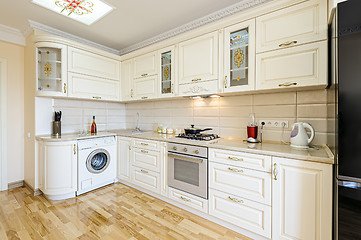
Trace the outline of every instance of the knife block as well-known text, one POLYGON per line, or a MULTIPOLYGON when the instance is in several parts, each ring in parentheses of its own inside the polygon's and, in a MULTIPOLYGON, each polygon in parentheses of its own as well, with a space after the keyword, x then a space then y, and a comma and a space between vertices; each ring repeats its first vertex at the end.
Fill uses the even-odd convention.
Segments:
POLYGON ((61 136, 61 121, 53 121, 53 134, 51 135, 56 136, 61 136))

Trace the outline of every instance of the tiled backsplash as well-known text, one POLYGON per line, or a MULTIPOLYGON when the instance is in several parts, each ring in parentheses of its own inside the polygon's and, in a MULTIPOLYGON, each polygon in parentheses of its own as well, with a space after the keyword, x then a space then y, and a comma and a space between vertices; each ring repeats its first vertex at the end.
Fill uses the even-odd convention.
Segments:
MULTIPOLYGON (((233 96, 229 96, 220 98, 168 100, 161 101, 130 103, 126 104, 126 128, 134 128, 136 124, 136 113, 140 112, 140 125, 142 129, 149 130, 155 130, 159 123, 172 128, 182 128, 189 127, 192 123, 198 128, 204 128, 209 127, 213 128, 213 132, 223 136, 242 138, 246 138, 246 129, 249 113, 254 112, 259 122, 260 119, 271 120, 287 120, 290 127, 283 132, 283 140, 288 142, 292 124, 301 121, 310 123, 315 128, 316 134, 313 144, 327 144, 327 124, 333 124, 333 119, 327 119, 328 113, 331 114, 333 104, 327 105, 327 90, 318 90, 314 91, 306 91, 274 93, 233 96)), ((264 140, 281 141, 282 135, 282 128, 265 128, 263 134, 264 140)))

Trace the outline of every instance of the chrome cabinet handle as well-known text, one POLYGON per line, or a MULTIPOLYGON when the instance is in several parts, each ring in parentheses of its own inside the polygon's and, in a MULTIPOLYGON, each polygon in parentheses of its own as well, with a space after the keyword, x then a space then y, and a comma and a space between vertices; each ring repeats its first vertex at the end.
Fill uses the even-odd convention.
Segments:
POLYGON ((182 196, 180 196, 180 199, 187 202, 191 202, 191 200, 182 196))
POLYGON ((66 87, 66 83, 64 83, 64 93, 66 93, 67 92, 66 87))
POLYGON ((195 78, 197 79, 192 79, 192 82, 195 82, 203 80, 200 78, 195 78))
POLYGON ((293 41, 288 41, 283 43, 279 45, 279 47, 283 47, 288 46, 292 44, 297 44, 297 41, 295 40, 293 41))
POLYGON ((99 96, 94 96, 91 98, 96 99, 101 99, 101 97, 99 96))
POLYGON ((228 158, 229 160, 238 161, 243 161, 243 159, 241 158, 233 157, 229 156, 228 158))
POLYGON ((148 74, 146 73, 141 75, 143 77, 148 76, 148 74))
POLYGON ((234 198, 230 196, 228 198, 232 201, 238 203, 244 203, 244 201, 242 200, 236 199, 238 198, 234 198))
POLYGON ((143 96, 145 97, 141 97, 141 99, 147 99, 149 97, 143 96))
POLYGON ((76 144, 74 144, 74 149, 73 147, 74 154, 75 156, 77 152, 76 151, 76 144))
POLYGON ((241 170, 234 168, 230 168, 229 166, 228 170, 232 171, 233 172, 242 173, 245 171, 241 170))
POLYGON ((227 80, 227 76, 225 76, 224 83, 224 88, 225 88, 229 87, 226 85, 228 84, 227 80))
POLYGON ((148 173, 150 173, 148 171, 141 169, 140 171, 147 174, 148 173))
POLYGON ((291 83, 283 83, 279 84, 279 87, 283 87, 294 86, 298 84, 295 82, 291 83))
POLYGON ((277 180, 278 171, 277 170, 277 165, 278 164, 274 163, 273 170, 274 180, 277 180))
POLYGON ((149 152, 145 150, 141 150, 142 153, 149 153, 149 152))

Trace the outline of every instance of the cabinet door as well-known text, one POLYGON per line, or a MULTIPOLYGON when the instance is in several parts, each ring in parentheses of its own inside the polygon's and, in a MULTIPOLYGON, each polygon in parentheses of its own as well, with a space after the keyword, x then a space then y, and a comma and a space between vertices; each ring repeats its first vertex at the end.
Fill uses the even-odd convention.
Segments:
POLYGON ((175 201, 205 213, 208 213, 208 200, 182 191, 173 188, 169 188, 169 198, 175 201))
POLYGON ((168 171, 168 156, 167 143, 163 142, 159 144, 161 145, 160 149, 160 154, 161 170, 160 174, 161 178, 161 194, 168 197, 168 171))
POLYGON ((130 145, 131 139, 127 138, 118 137, 117 143, 118 165, 118 179, 123 180, 130 182, 130 153, 131 149, 130 145))
POLYGON ((160 174, 141 168, 133 166, 132 167, 132 183, 138 186, 156 193, 160 193, 160 174))
POLYGON ((75 48, 69 46, 68 53, 68 57, 69 55, 68 62, 69 66, 68 71, 87 75, 118 80, 120 79, 120 62, 116 60, 96 54, 75 48))
POLYGON ((40 145, 40 151, 41 160, 40 162, 42 166, 41 168, 43 172, 40 187, 42 192, 47 195, 52 196, 58 196, 62 195, 75 193, 77 189, 77 146, 76 141, 67 141, 65 142, 45 142, 40 145))
POLYGON ((157 85, 157 80, 158 78, 155 74, 154 76, 146 77, 135 79, 134 80, 134 99, 151 99, 156 97, 157 85))
POLYGON ((327 41, 323 41, 310 44, 259 54, 257 56, 257 64, 256 82, 258 90, 265 89, 269 89, 286 88, 307 86, 320 85, 327 85, 327 60, 327 41))
POLYGON ((179 85, 179 95, 182 96, 186 96, 203 95, 207 95, 214 94, 218 93, 219 81, 215 80, 211 81, 201 82, 199 82, 191 84, 183 84, 179 85))
POLYGON ((121 64, 121 97, 123 101, 126 101, 133 100, 134 95, 133 84, 133 60, 131 59, 132 60, 123 61, 121 64))
POLYGON ((297 239, 308 240, 327 240, 331 239, 332 227, 332 165, 322 164, 275 157, 273 160, 273 190, 272 207, 273 239, 284 240, 293 240, 297 239))
POLYGON ((250 90, 254 90, 255 84, 255 21, 254 19, 248 21, 228 27, 229 28, 224 29, 224 74, 225 72, 224 81, 224 92, 230 92, 250 90))
POLYGON ((65 45, 54 43, 45 42, 41 42, 36 44, 36 82, 37 80, 36 89, 36 96, 67 96, 67 46, 65 45))
POLYGON ((161 97, 168 97, 175 96, 177 91, 176 73, 177 69, 176 70, 177 65, 175 61, 176 57, 175 59, 176 50, 174 46, 166 48, 165 48, 159 51, 158 53, 158 57, 160 74, 159 73, 158 96, 161 97))
POLYGON ((106 100, 119 100, 120 82, 106 79, 88 76, 80 74, 72 73, 68 74, 69 81, 68 92, 69 90, 68 96, 71 97, 91 99, 106 100))
POLYGON ((135 58, 134 59, 134 78, 137 78, 150 76, 155 75, 158 73, 157 64, 157 51, 139 56, 135 58))
POLYGON ((179 44, 179 84, 190 83, 194 82, 201 81, 213 80, 218 79, 218 67, 219 62, 218 43, 218 31, 216 31, 211 33, 188 40, 179 44))
POLYGON ((327 39, 327 1, 321 0, 311 0, 313 1, 308 1, 268 14, 261 16, 256 19, 257 39, 257 53, 277 49, 293 46, 316 41, 327 39))
POLYGON ((132 164, 135 166, 139 167, 159 173, 161 169, 160 157, 160 153, 159 152, 142 149, 140 149, 133 147, 132 150, 132 164))

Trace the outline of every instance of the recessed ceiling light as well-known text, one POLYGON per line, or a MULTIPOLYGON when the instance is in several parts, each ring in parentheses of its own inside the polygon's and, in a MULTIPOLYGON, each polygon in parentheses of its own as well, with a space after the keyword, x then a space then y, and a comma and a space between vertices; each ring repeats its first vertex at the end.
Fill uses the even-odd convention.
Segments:
POLYGON ((106 3, 100 0, 32 0, 32 2, 46 8, 70 18, 88 25, 90 25, 104 16, 115 8, 106 3))

